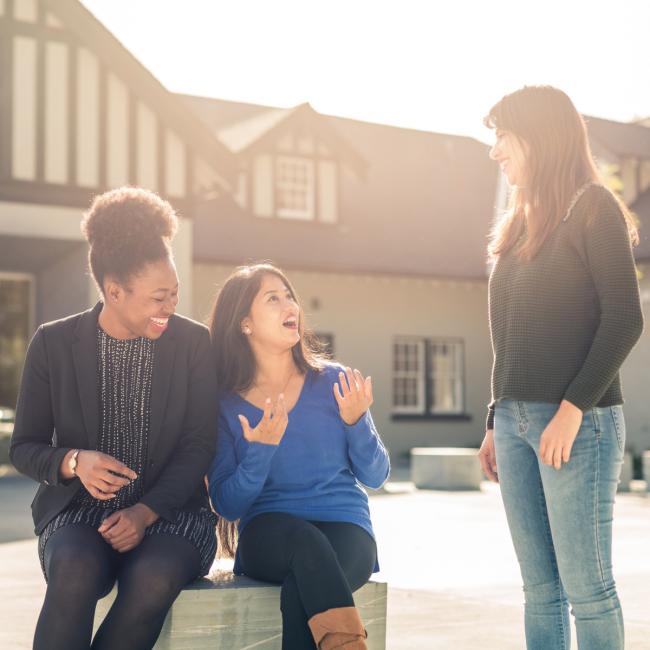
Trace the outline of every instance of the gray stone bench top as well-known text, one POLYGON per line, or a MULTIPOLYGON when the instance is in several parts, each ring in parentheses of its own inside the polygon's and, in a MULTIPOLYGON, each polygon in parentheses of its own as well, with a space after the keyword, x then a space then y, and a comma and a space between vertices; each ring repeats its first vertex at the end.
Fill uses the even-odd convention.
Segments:
MULTIPOLYGON (((245 576, 235 576, 228 567, 229 562, 217 561, 208 577, 197 580, 184 588, 170 610, 154 650, 248 650, 279 650, 281 646, 280 586, 254 580, 245 576)), ((368 632, 368 650, 385 650, 386 627, 387 583, 370 581, 355 593, 355 601, 368 632)), ((112 592, 98 603, 95 619, 95 631, 104 618, 118 591, 114 588, 112 592)))
POLYGON ((476 457, 478 453, 478 449, 473 448, 427 447, 417 447, 411 449, 411 455, 438 456, 469 456, 476 457))

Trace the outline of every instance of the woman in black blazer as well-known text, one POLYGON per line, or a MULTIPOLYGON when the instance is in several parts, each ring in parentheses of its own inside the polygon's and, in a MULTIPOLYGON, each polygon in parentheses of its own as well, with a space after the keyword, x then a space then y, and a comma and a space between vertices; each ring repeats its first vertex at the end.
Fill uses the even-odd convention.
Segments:
POLYGON ((204 478, 216 448, 215 376, 207 328, 174 313, 178 298, 178 281, 169 244, 178 224, 171 205, 150 192, 124 187, 97 197, 82 225, 90 246, 90 267, 103 299, 94 309, 40 327, 31 342, 25 364, 11 446, 11 459, 18 469, 41 483, 32 506, 42 568, 49 585, 34 637, 34 650, 116 649, 131 650, 153 648, 170 605, 186 583, 208 572, 216 551, 215 516, 209 508, 204 478), (98 599, 109 592, 117 578, 118 597, 91 642, 94 611, 98 599))

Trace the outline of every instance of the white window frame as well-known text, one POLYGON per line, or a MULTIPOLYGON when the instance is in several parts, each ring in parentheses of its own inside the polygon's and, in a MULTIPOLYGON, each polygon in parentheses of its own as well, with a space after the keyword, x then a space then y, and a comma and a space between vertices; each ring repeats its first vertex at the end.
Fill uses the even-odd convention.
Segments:
POLYGON ((434 415, 455 414, 462 414, 464 410, 464 341, 456 339, 436 339, 428 340, 429 348, 429 380, 426 385, 429 392, 429 412, 434 415), (435 387, 438 383, 444 381, 451 382, 452 406, 446 408, 436 403, 435 387), (451 367, 447 369, 441 368, 444 357, 450 361, 451 367), (449 354, 437 353, 437 349, 447 347, 449 354))
MULTIPOLYGON (((316 177, 314 161, 311 159, 298 156, 280 155, 275 158, 275 176, 276 214, 280 218, 310 221, 315 219, 315 189, 316 177), (297 191, 295 186, 292 186, 289 181, 283 181, 280 172, 281 166, 285 163, 303 165, 306 172, 307 184, 305 189, 304 187, 306 208, 302 209, 284 208, 279 206, 279 200, 280 192, 287 189, 290 191, 297 191)), ((304 188, 298 188, 299 192, 304 188)))
POLYGON ((425 339, 410 337, 396 337, 393 342, 392 371, 392 379, 391 383, 392 391, 392 412, 398 414, 419 414, 424 413, 426 406, 426 372, 425 339), (396 379, 406 379, 416 379, 416 405, 395 404, 396 396, 394 385, 396 379), (413 370, 408 370, 396 369, 396 346, 416 346, 417 369, 413 370))
POLYGON ((465 411, 465 387, 464 340, 455 338, 433 338, 406 336, 399 336, 394 338, 391 358, 392 368, 391 390, 392 394, 392 413, 398 415, 443 416, 447 415, 451 416, 462 415, 465 411), (417 401, 415 405, 396 404, 395 378, 416 378, 417 386, 417 401), (416 345, 418 358, 417 370, 396 370, 395 345, 416 345), (434 391, 437 383, 443 381, 451 381, 452 403, 446 405, 436 404, 434 391), (442 363, 435 363, 439 360, 446 357, 449 361, 450 368, 444 368, 442 363), (447 346, 448 354, 438 354, 438 349, 447 346))

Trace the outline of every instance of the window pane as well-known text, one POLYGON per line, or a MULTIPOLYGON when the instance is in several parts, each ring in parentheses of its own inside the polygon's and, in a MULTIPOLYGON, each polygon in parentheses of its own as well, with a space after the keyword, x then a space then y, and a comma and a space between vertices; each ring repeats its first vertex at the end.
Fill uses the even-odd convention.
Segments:
POLYGON ((464 343, 460 341, 435 340, 430 342, 430 378, 429 391, 432 413, 462 413, 464 403, 463 388, 464 384, 463 349, 464 343))
POLYGON ((393 405, 396 412, 411 413, 423 413, 425 409, 424 398, 425 393, 424 386, 425 377, 423 371, 424 341, 416 339, 399 339, 393 343, 393 405))
POLYGON ((0 407, 15 407, 20 379, 28 342, 29 328, 30 298, 30 281, 26 279, 13 279, 0 276, 0 407))
POLYGON ((276 162, 276 207, 278 216, 302 219, 312 219, 314 215, 314 176, 313 161, 306 159, 279 156, 276 162))

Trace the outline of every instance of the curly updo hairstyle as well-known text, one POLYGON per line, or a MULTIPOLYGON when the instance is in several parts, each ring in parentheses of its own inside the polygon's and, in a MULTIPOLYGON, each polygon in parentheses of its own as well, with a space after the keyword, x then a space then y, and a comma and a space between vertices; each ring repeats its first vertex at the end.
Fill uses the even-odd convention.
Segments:
POLYGON ((123 187, 97 195, 81 223, 82 231, 90 245, 89 256, 89 266, 99 290, 103 294, 103 285, 106 275, 116 279, 120 284, 127 285, 130 278, 142 270, 147 264, 167 258, 172 258, 171 243, 178 226, 178 219, 172 206, 153 192, 141 188, 123 187))

